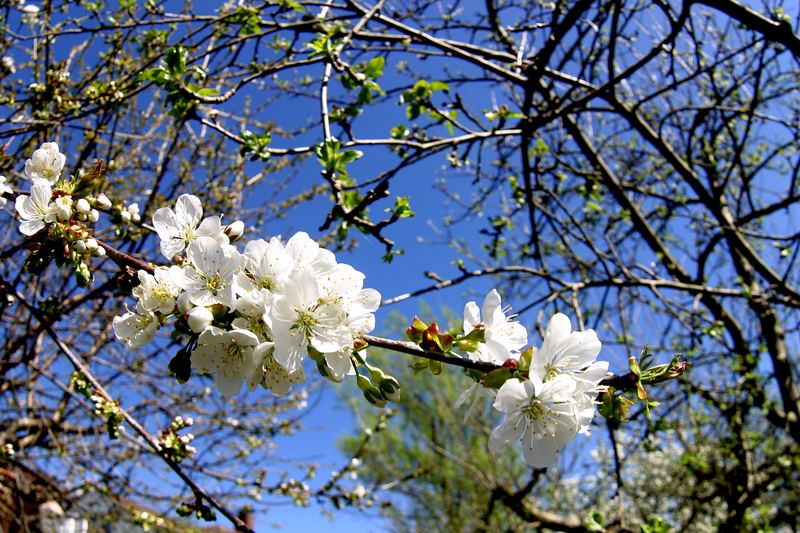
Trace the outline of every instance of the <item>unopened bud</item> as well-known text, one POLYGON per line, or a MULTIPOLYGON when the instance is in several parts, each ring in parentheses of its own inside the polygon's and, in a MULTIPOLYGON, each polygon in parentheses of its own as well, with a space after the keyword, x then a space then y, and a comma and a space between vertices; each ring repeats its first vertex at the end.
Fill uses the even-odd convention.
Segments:
POLYGON ((191 330, 195 333, 201 333, 211 325, 214 319, 212 312, 207 307, 196 307, 187 313, 187 322, 191 330))
POLYGON ((87 214, 91 212, 91 207, 88 201, 84 198, 80 198, 75 204, 75 209, 78 213, 87 214))
POLYGON ((378 385, 381 393, 384 398, 395 403, 400 400, 400 384, 393 376, 387 376, 386 378, 380 381, 378 385))
POLYGON ((107 209, 111 208, 112 204, 108 197, 104 193, 100 193, 96 198, 94 203, 97 208, 103 209, 107 209))
POLYGON ((98 221, 99 219, 99 212, 95 209, 91 209, 87 217, 90 222, 94 223, 98 221))
POLYGON ((364 390, 364 395, 368 402, 376 406, 377 407, 382 408, 386 406, 386 399, 381 395, 380 391, 377 387, 373 386, 369 389, 364 390))
POLYGON ((225 227, 224 233, 228 236, 231 243, 235 242, 241 239, 243 235, 245 227, 243 221, 238 220, 225 227))
POLYGON ((123 222, 127 223, 131 221, 132 217, 131 213, 127 210, 123 210, 120 214, 120 216, 123 222))
POLYGON ((94 250, 94 254, 99 257, 103 257, 106 255, 106 251, 104 248, 100 247, 94 250))
POLYGON ((73 244, 73 248, 77 253, 81 254, 86 253, 87 249, 85 242, 82 240, 78 240, 73 244))
POLYGON ((366 376, 359 374, 357 377, 357 386, 363 391, 367 390, 374 387, 371 381, 366 376))
POLYGON ((99 244, 94 238, 90 238, 85 241, 85 245, 87 249, 88 250, 93 251, 98 249, 99 248, 99 244))
POLYGON ((190 295, 186 292, 181 292, 177 299, 177 306, 181 314, 185 314, 195 307, 190 300, 190 295))

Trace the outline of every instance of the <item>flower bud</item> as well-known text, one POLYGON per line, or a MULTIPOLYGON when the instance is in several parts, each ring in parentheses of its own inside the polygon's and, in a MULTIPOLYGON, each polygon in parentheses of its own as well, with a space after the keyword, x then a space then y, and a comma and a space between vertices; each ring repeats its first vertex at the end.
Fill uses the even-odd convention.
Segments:
POLYGON ((103 209, 107 209, 111 208, 112 204, 108 197, 104 193, 100 193, 96 198, 94 203, 97 208, 103 209))
POLYGON ((87 217, 90 222, 94 223, 98 221, 99 219, 99 212, 95 209, 91 209, 87 217))
POLYGON ((191 330, 195 333, 201 333, 211 325, 214 319, 214 317, 210 310, 205 307, 196 307, 187 313, 187 322, 191 330))
POLYGON ((85 242, 86 249, 92 251, 96 250, 100 247, 99 246, 98 242, 93 238, 88 238, 85 242))
POLYGON ((123 222, 128 223, 131 221, 132 217, 131 213, 127 210, 123 210, 122 212, 121 210, 120 216, 123 222))
POLYGON ((94 254, 99 257, 103 257, 106 255, 106 251, 104 248, 100 247, 94 251, 94 254))
POLYGON ((87 214, 91 212, 91 207, 88 201, 84 198, 80 198, 75 204, 75 210, 79 213, 83 214, 87 214))
POLYGON ((228 236, 231 243, 236 242, 241 239, 245 228, 243 221, 238 220, 228 225, 224 230, 224 233, 228 236))
POLYGON ((378 388, 373 385, 371 389, 364 390, 364 395, 368 402, 376 406, 377 407, 382 408, 386 406, 386 399, 383 398, 378 388))
POLYGON ((364 391, 374 386, 370 380, 365 375, 357 374, 357 386, 363 391, 364 391))
POLYGON ((78 240, 73 244, 73 248, 77 253, 82 254, 86 252, 87 250, 86 243, 82 240, 78 240))
POLYGON ((393 376, 388 376, 380 381, 378 386, 381 394, 384 398, 395 403, 400 400, 400 384, 393 376))
POLYGON ((189 293, 183 292, 178 295, 177 301, 177 307, 181 314, 186 314, 195 307, 191 302, 189 293))

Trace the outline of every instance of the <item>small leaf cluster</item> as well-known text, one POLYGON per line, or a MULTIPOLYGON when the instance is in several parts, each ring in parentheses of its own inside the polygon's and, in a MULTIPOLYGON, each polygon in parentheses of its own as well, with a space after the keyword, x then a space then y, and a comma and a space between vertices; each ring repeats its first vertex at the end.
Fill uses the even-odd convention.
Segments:
POLYGON ((149 81, 167 91, 166 103, 169 108, 168 113, 178 121, 190 116, 195 112, 199 97, 216 95, 217 91, 212 88, 204 88, 200 85, 206 81, 206 73, 199 65, 187 66, 188 52, 183 46, 175 46, 168 49, 163 60, 159 66, 146 70, 139 74, 137 81, 149 81))

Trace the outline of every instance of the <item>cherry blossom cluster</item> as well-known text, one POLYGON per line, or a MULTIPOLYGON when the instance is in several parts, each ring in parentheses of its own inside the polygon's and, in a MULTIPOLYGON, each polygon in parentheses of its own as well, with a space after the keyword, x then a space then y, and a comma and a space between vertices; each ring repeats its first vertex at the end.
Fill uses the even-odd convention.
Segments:
MULTIPOLYGON (((151 223, 160 240, 160 251, 171 264, 137 272, 138 284, 131 292, 137 304, 112 321, 116 336, 134 350, 150 342, 160 328, 170 323, 174 330, 172 336, 184 344, 170 363, 170 370, 181 383, 194 371, 212 376, 224 397, 237 395, 245 381, 252 389, 259 385, 277 394, 286 394, 294 383, 305 381, 304 364, 308 357, 324 377, 337 382, 352 374, 368 402, 380 407, 400 399, 400 382, 366 362, 364 336, 373 330, 381 295, 376 290, 362 288, 365 276, 300 231, 284 242, 279 238, 252 240, 237 248, 245 229, 242 220, 225 225, 220 216, 205 216, 199 197, 185 194, 171 207, 157 209, 151 223)), ((499 293, 493 289, 485 298, 481 309, 474 301, 464 306, 463 333, 441 333, 436 323, 428 325, 416 318, 405 333, 417 346, 438 356, 414 366, 441 373, 441 357, 467 358, 487 370, 469 372, 476 382, 461 394, 455 405, 470 404, 467 416, 483 400, 491 400, 493 408, 506 416, 490 435, 489 446, 495 452, 520 441, 525 462, 539 469, 553 464, 566 444, 589 429, 609 363, 596 360, 602 346, 594 330, 573 332, 569 318, 558 312, 548 323, 541 348, 529 348, 526 328, 505 313, 499 293)), ((41 261, 72 262, 79 282, 89 283, 88 257, 105 255, 106 249, 92 235, 101 210, 120 228, 142 222, 138 204, 111 202, 105 194, 96 194, 102 172, 96 168, 69 178, 63 177, 66 158, 55 143, 44 143, 25 164, 24 174, 32 182, 29 195, 18 194, 15 205, 22 233, 44 244, 35 250, 51 250, 41 261)), ((178 436, 176 432, 191 421, 164 434, 179 457, 191 452, 191 435, 178 436)), ((108 416, 110 427, 119 425, 117 404, 96 396, 96 409, 108 416)), ((0 175, 0 207, 6 205, 4 195, 14 195, 0 175)))
MULTIPOLYGON (((219 216, 204 217, 201 202, 196 196, 183 194, 173 208, 161 208, 153 215, 153 225, 159 237, 161 253, 174 264, 169 267, 158 267, 152 274, 144 270, 138 272, 140 284, 132 291, 137 303, 133 309, 113 320, 116 336, 134 349, 151 341, 155 332, 171 318, 177 332, 191 339, 183 351, 192 369, 212 375, 222 395, 231 396, 240 391, 243 381, 254 387, 260 385, 278 394, 285 394, 292 384, 305 380, 303 361, 308 356, 314 359, 320 372, 331 380, 340 381, 353 371, 353 358, 358 338, 375 328, 374 313, 381 301, 378 291, 363 288, 364 275, 349 265, 337 262, 333 253, 321 247, 305 233, 299 232, 285 242, 278 238, 253 240, 246 243, 242 253, 233 243, 240 239, 244 228, 241 220, 225 226, 219 216)), ((176 361, 172 369, 180 368, 182 362, 176 361)))
MULTIPOLYGON (((24 175, 31 183, 29 193, 16 196, 15 207, 20 220, 19 230, 23 234, 43 243, 47 241, 52 245, 59 244, 53 249, 46 247, 40 248, 41 256, 51 254, 59 264, 63 262, 71 263, 75 270, 77 280, 82 285, 87 285, 91 278, 88 262, 92 256, 104 256, 106 252, 94 237, 93 225, 99 220, 101 210, 111 207, 111 201, 102 193, 94 195, 93 191, 98 184, 95 173, 80 173, 76 176, 64 176, 66 156, 60 152, 57 143, 49 142, 36 149, 24 165, 24 175)), ((10 194, 14 192, 6 185, 6 178, 0 175, 0 194, 10 194)), ((0 206, 5 205, 5 197, 0 206)))
POLYGON ((600 383, 608 371, 608 362, 596 360, 602 346, 594 330, 572 331, 570 319, 560 312, 552 317, 546 329, 542 346, 520 351, 527 343, 527 333, 522 325, 506 317, 503 311, 499 294, 493 290, 486 297, 483 304, 483 322, 475 302, 467 303, 464 313, 464 341, 459 344, 468 350, 468 357, 473 360, 501 365, 500 370, 484 375, 458 398, 457 406, 470 402, 473 409, 480 398, 490 398, 494 409, 506 415, 503 422, 492 432, 489 443, 491 449, 497 453, 508 443, 522 442, 522 453, 526 463, 539 469, 555 463, 561 450, 578 434, 587 432, 595 413, 596 399, 603 389, 600 383))

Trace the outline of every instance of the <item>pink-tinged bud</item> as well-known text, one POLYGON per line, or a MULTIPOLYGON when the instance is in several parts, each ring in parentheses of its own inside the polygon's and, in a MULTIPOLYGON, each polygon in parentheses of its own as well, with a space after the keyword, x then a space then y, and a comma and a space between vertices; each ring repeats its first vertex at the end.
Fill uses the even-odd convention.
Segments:
POLYGON ((510 358, 503 362, 502 367, 514 369, 516 369, 518 364, 518 361, 514 359, 510 358))
POLYGON ((212 312, 207 307, 196 307, 187 313, 187 322, 191 330, 195 333, 201 333, 211 325, 214 319, 212 312))

